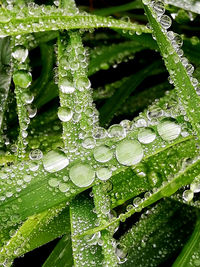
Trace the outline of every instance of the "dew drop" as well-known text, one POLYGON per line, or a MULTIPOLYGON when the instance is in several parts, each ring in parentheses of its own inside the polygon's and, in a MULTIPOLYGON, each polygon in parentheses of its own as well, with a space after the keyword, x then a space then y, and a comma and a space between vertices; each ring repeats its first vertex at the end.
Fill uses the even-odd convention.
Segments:
POLYGON ((194 195, 193 191, 189 190, 186 190, 184 191, 182 196, 185 201, 188 202, 189 202, 193 199, 194 195))
POLYGON ((167 15, 162 15, 160 19, 160 23, 163 28, 166 29, 167 29, 171 26, 172 22, 171 18, 167 15))
POLYGON ((84 139, 82 143, 82 146, 87 149, 91 149, 95 147, 95 141, 92 137, 88 137, 84 139))
POLYGON ((142 160, 143 156, 143 149, 141 145, 138 141, 134 140, 124 140, 116 146, 116 157, 119 163, 120 163, 127 166, 131 166, 138 163, 142 160))
POLYGON ((24 48, 26 47, 20 46, 15 46, 12 53, 13 58, 14 58, 21 63, 23 63, 26 59, 28 55, 28 49, 24 48))
POLYGON ((61 121, 66 122, 72 119, 73 113, 71 109, 67 107, 60 107, 58 110, 58 117, 61 121))
POLYGON ((164 120, 164 121, 158 124, 157 128, 158 132, 162 139, 166 141, 170 141, 175 139, 180 135, 181 131, 181 126, 174 122, 175 121, 169 120, 164 120))
POLYGON ((13 76, 13 80, 16 86, 18 86, 22 88, 26 88, 31 84, 32 78, 31 74, 29 72, 22 70, 15 72, 13 76))
POLYGON ((143 130, 139 132, 138 137, 139 142, 144 144, 148 144, 154 141, 156 137, 156 136, 155 132, 151 129, 146 128, 146 129, 143 130))
POLYGON ((195 193, 199 193, 200 191, 200 182, 193 182, 190 186, 190 190, 194 192, 195 193))
POLYGON ((36 150, 32 150, 29 154, 29 158, 32 160, 38 160, 42 159, 43 155, 42 151, 39 149, 34 149, 36 150))
POLYGON ((112 138, 115 137, 121 139, 123 139, 126 135, 126 133, 124 129, 121 125, 115 124, 111 126, 110 126, 108 130, 108 136, 112 138))
POLYGON ((96 173, 96 174, 99 179, 104 181, 109 179, 112 175, 112 171, 107 168, 101 168, 97 170, 96 173))
POLYGON ((75 90, 74 86, 73 85, 67 78, 63 78, 60 82, 59 87, 62 93, 70 94, 74 92, 75 90))
POLYGON ((164 14, 165 13, 165 9, 164 4, 162 1, 155 1, 153 4, 153 8, 155 11, 158 17, 159 16, 160 16, 164 14))
POLYGON ((61 192, 65 192, 69 191, 69 185, 66 183, 61 183, 63 182, 59 183, 59 189, 61 192))
POLYGON ((44 154, 43 161, 43 165, 45 170, 51 173, 59 171, 66 167, 69 163, 69 161, 65 154, 65 153, 60 150, 51 150, 53 151, 49 151, 45 156, 44 154))
POLYGON ((81 76, 83 77, 80 77, 76 80, 75 85, 75 86, 79 91, 83 91, 85 89, 89 89, 91 85, 90 81, 87 77, 81 76))
POLYGON ((71 180, 76 186, 81 187, 86 187, 90 185, 91 185, 94 180, 95 176, 95 172, 94 171, 90 166, 91 165, 80 163, 78 163, 76 164, 70 168, 69 175, 71 180))
POLYGON ((59 181, 55 178, 51 178, 48 182, 48 184, 52 187, 57 187, 59 185, 59 181))
POLYGON ((113 153, 110 148, 104 145, 97 147, 94 149, 94 157, 96 161, 103 163, 108 161, 112 159, 113 155, 113 153))

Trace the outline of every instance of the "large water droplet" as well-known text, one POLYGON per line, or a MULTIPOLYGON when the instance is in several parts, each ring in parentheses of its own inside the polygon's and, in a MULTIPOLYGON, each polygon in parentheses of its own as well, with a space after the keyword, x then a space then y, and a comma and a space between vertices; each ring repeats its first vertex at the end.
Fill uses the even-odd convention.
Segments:
POLYGON ((92 137, 88 137, 84 139, 82 143, 82 146, 87 149, 91 149, 95 147, 95 141, 92 137))
POLYGON ((172 22, 171 18, 170 17, 166 15, 162 15, 160 19, 160 23, 163 28, 166 29, 167 29, 171 26, 172 22))
POLYGON ((194 193, 190 190, 185 190, 183 193, 183 197, 182 195, 183 199, 187 202, 190 202, 193 198, 194 197, 194 193))
POLYGON ((16 46, 13 50, 12 54, 13 58, 14 58, 21 63, 23 63, 26 59, 28 55, 28 49, 24 48, 26 47, 20 46, 16 46))
POLYGON ((104 145, 97 147, 94 149, 94 157, 96 161, 103 163, 108 161, 112 159, 113 153, 110 149, 110 148, 104 145))
POLYGON ((53 150, 44 155, 43 160, 43 165, 45 170, 51 173, 56 172, 63 169, 64 168, 69 164, 69 160, 68 159, 64 153, 65 152, 63 152, 59 150, 53 150))
POLYGON ((104 181, 109 179, 112 175, 112 171, 107 168, 101 168, 97 170, 96 173, 97 177, 101 180, 105 180, 104 181))
POLYGON ((86 187, 90 185, 91 185, 94 180, 95 176, 95 172, 94 171, 90 166, 91 165, 79 163, 77 164, 76 164, 70 168, 69 175, 71 180, 76 186, 81 187, 86 187))
POLYGON ((75 85, 76 87, 79 91, 83 91, 85 89, 89 89, 91 84, 89 79, 87 77, 81 76, 83 77, 79 77, 76 81, 75 85))
POLYGON ((67 78, 64 78, 60 81, 59 86, 59 87, 62 93, 70 94, 74 92, 75 90, 74 86, 73 85, 67 78))
POLYGON ((113 124, 115 125, 110 126, 108 130, 108 136, 112 138, 115 137, 121 139, 123 139, 126 135, 126 133, 124 129, 121 125, 117 124, 113 124))
POLYGON ((154 3, 153 1, 153 6, 155 13, 156 11, 157 16, 160 16, 164 14, 165 13, 165 9, 164 4, 162 1, 155 1, 154 3))
POLYGON ((138 141, 134 140, 125 140, 116 146, 116 157, 119 163, 120 163, 127 166, 131 166, 138 163, 142 160, 143 156, 143 149, 141 145, 138 141))
POLYGON ((34 149, 36 150, 32 150, 29 154, 29 158, 32 160, 40 160, 43 156, 43 154, 41 150, 39 149, 34 149))
POLYGON ((16 86, 18 86, 22 88, 26 88, 31 84, 32 78, 31 74, 30 73, 26 71, 21 70, 16 72, 15 72, 13 76, 13 80, 16 86))
POLYGON ((139 142, 140 142, 144 144, 148 144, 154 141, 156 137, 156 136, 155 132, 151 129, 149 128, 145 128, 147 129, 141 130, 138 134, 138 138, 139 142))
POLYGON ((175 139, 180 135, 181 131, 181 126, 174 122, 175 121, 170 120, 166 120, 158 124, 157 129, 159 134, 162 138, 163 140, 170 141, 175 139))
POLYGON ((58 116, 61 121, 66 122, 72 119, 73 113, 71 109, 67 107, 60 107, 58 110, 58 116))

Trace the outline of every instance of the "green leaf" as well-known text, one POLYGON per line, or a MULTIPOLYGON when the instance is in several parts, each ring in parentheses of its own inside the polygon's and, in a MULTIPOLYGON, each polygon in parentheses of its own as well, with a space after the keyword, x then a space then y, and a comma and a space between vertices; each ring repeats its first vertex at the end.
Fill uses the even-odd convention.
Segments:
POLYGON ((72 248, 71 245, 71 236, 69 235, 64 235, 53 250, 52 252, 43 265, 43 267, 55 266, 56 267, 69 267, 73 266, 72 248))
POLYGON ((128 78, 120 87, 105 103, 100 109, 100 121, 102 125, 108 125, 108 124, 114 116, 116 112, 117 112, 128 97, 135 91, 137 87, 144 79, 150 75, 150 76, 153 74, 157 74, 163 71, 162 65, 161 65, 160 61, 156 61, 140 71, 139 71, 128 78))
POLYGON ((152 28, 162 55, 166 66, 170 74, 170 77, 174 84, 175 85, 177 94, 181 101, 181 103, 186 111, 188 117, 192 125, 194 130, 198 137, 200 136, 199 120, 200 116, 200 100, 198 95, 196 91, 199 88, 195 88, 192 83, 192 78, 191 74, 188 74, 189 68, 193 68, 192 65, 187 64, 186 67, 183 64, 183 62, 177 53, 177 51, 170 40, 165 29, 162 28, 158 18, 153 8, 149 5, 145 5, 144 8, 152 28))
POLYGON ((182 251, 177 258, 173 265, 174 267, 178 266, 182 267, 183 266, 199 266, 200 264, 200 246, 199 248, 200 240, 200 220, 198 217, 194 231, 191 236, 189 240, 185 246, 184 247, 182 251))
POLYGON ((8 95, 11 79, 11 75, 10 58, 10 40, 7 36, 6 38, 0 38, 0 78, 1 76, 0 83, 0 101, 1 105, 0 118, 0 140, 1 146, 3 143, 2 136, 3 124, 5 116, 5 112, 7 107, 7 103, 8 95))
POLYGON ((106 16, 116 13, 122 12, 134 9, 141 9, 142 7, 141 2, 140 0, 136 0, 136 1, 131 2, 123 5, 110 7, 106 8, 103 8, 96 10, 95 9, 93 13, 97 15, 106 16))
POLYGON ((90 266, 94 265, 100 266, 102 265, 103 257, 102 253, 101 248, 97 243, 99 239, 98 235, 90 236, 78 239, 74 239, 74 236, 80 233, 84 232, 84 230, 95 226, 96 221, 97 217, 93 211, 94 205, 93 207, 92 199, 87 197, 88 196, 80 195, 74 199, 70 206, 71 226, 72 239, 72 243, 74 263, 75 266, 90 266))
POLYGON ((134 265, 141 266, 158 266, 163 264, 177 253, 186 241, 191 232, 191 228, 188 226, 193 226, 196 218, 194 210, 186 206, 167 200, 163 200, 155 206, 147 210, 139 220, 125 235, 120 238, 120 247, 126 256, 126 262, 121 266, 130 266, 134 265))
POLYGON ((9 260, 11 262, 17 257, 21 256, 25 253, 34 249, 52 240, 60 235, 65 234, 70 232, 69 215, 68 209, 62 210, 66 205, 62 204, 52 209, 48 209, 40 214, 34 215, 30 217, 16 230, 10 230, 10 238, 8 242, 1 248, 0 260, 1 264, 9 260), (59 214, 59 219, 57 218, 59 214))
POLYGON ((24 14, 29 13, 29 17, 25 15, 20 18, 16 18, 16 11, 12 11, 8 10, 5 11, 1 9, 0 12, 4 14, 4 18, 0 20, 0 35, 17 35, 30 33, 35 32, 40 32, 43 28, 43 30, 48 31, 52 30, 52 22, 53 24, 53 30, 66 29, 66 30, 75 29, 86 29, 103 27, 115 29, 121 29, 128 30, 136 32, 144 32, 148 33, 151 32, 149 29, 142 25, 136 24, 130 22, 126 22, 110 18, 87 14, 83 15, 82 14, 71 16, 70 12, 64 12, 67 14, 63 14, 63 10, 56 9, 53 8, 49 11, 48 7, 44 7, 43 12, 47 15, 40 17, 40 9, 35 8, 31 13, 28 8, 24 8, 24 14), (7 28, 4 27, 6 22, 7 28), (6 16, 6 21, 4 20, 6 16))

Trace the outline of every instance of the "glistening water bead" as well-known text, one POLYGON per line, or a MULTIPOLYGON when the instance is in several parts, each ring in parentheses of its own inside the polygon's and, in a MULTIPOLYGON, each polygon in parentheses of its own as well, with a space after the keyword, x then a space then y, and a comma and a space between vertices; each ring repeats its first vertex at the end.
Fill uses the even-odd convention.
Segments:
POLYGON ((141 145, 138 141, 134 140, 124 140, 116 146, 116 157, 119 163, 126 166, 130 166, 134 165, 138 163, 142 160, 143 156, 143 149, 141 145))
POLYGON ((59 87, 62 93, 70 94, 74 92, 75 90, 74 85, 66 78, 62 78, 62 79, 59 84, 59 87))
POLYGON ((95 178, 95 173, 93 169, 91 168, 89 164, 78 163, 76 164, 70 168, 69 175, 71 180, 76 186, 81 187, 86 187, 92 184, 95 178))
POLYGON ((29 72, 22 70, 18 71, 13 74, 13 80, 16 86, 18 86, 22 88, 26 88, 31 84, 32 78, 31 74, 29 72))
POLYGON ((72 110, 68 107, 60 107, 58 110, 58 117, 61 121, 66 122, 71 120, 73 115, 73 114, 72 110))
POLYGON ((112 159, 113 155, 113 153, 110 148, 104 145, 97 147, 94 149, 94 156, 95 160, 102 163, 107 162, 112 159))
POLYGON ((175 121, 169 120, 165 120, 158 124, 157 128, 158 132, 162 139, 166 141, 170 141, 175 139, 180 135, 181 131, 181 126, 174 122, 175 121))
POLYGON ((138 133, 138 140, 139 142, 144 144, 148 144, 154 141, 156 137, 156 136, 155 132, 151 129, 150 128, 146 128, 142 130, 138 133))
POLYGON ((49 151, 46 155, 44 155, 42 162, 43 160, 43 165, 45 170, 51 173, 59 171, 66 167, 69 163, 69 161, 65 154, 62 151, 58 150, 51 150, 53 151, 49 151))
POLYGON ((23 63, 26 59, 28 55, 28 49, 27 49, 23 46, 18 45, 20 46, 15 46, 12 53, 13 58, 15 58, 18 62, 23 63))
POLYGON ((112 171, 107 168, 101 168, 97 170, 96 173, 96 174, 99 179, 104 181, 109 179, 112 175, 112 171))
POLYGON ((160 19, 160 23, 162 27, 162 28, 166 29, 170 28, 170 27, 172 23, 172 21, 170 17, 166 15, 162 15, 160 19))

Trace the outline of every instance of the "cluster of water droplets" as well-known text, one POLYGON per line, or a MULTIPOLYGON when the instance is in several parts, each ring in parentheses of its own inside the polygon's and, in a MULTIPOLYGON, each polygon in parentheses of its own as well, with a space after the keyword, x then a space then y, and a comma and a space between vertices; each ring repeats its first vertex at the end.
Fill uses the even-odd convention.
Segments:
POLYGON ((19 141, 22 143, 18 149, 22 151, 18 151, 20 156, 24 155, 26 144, 27 146, 27 138, 28 134, 27 129, 31 118, 35 117, 36 113, 37 113, 37 109, 31 105, 34 99, 34 95, 30 92, 29 87, 32 80, 32 76, 29 70, 28 59, 28 49, 24 46, 20 44, 20 36, 15 37, 15 38, 15 44, 12 49, 13 67, 14 71, 13 75, 13 79, 15 86, 15 91, 17 103, 18 114, 20 129, 20 133, 22 140, 19 141))
POLYGON ((182 195, 183 200, 186 202, 191 202, 193 199, 195 194, 199 193, 200 191, 200 182, 199 177, 196 177, 190 185, 190 189, 188 189, 184 190, 183 194, 182 195))
MULTIPOLYGON (((163 13, 165 13, 165 9, 164 2, 161 0, 152 1, 148 0, 144 0, 144 4, 149 5, 153 8, 154 12, 153 14, 159 22, 161 26, 169 41, 171 42, 173 49, 170 46, 168 49, 169 54, 174 56, 176 63, 180 61, 185 68, 186 71, 190 79, 190 80, 194 87, 197 94, 198 95, 200 96, 200 90, 199 83, 197 79, 193 77, 194 67, 188 60, 184 55, 183 51, 181 48, 183 44, 183 40, 181 36, 178 34, 172 31, 168 31, 172 23, 172 22, 171 18, 167 15, 163 13), (174 49, 176 53, 176 55, 174 53, 174 49)), ((170 72, 170 77, 169 79, 170 83, 173 83, 173 79, 170 78, 174 75, 173 71, 170 72)))

